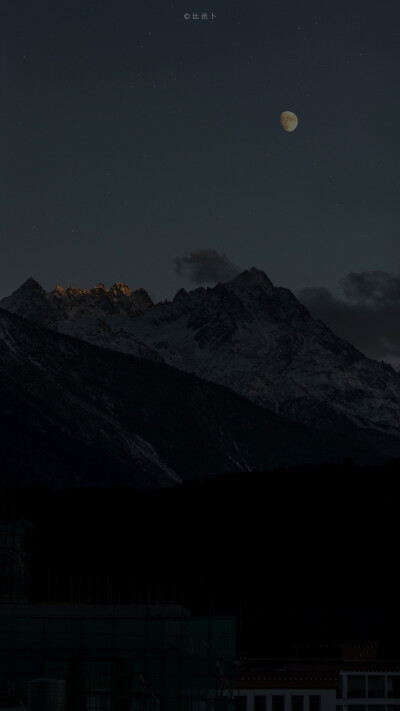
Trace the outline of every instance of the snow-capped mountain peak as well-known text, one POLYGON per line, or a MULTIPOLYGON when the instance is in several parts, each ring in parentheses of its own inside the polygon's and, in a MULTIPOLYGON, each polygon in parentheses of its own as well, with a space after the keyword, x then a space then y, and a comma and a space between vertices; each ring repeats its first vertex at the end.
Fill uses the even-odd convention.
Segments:
POLYGON ((126 285, 116 284, 108 291, 102 284, 91 290, 58 291, 50 294, 32 288, 29 296, 23 288, 0 303, 4 308, 110 350, 119 350, 153 360, 161 359, 168 364, 230 389, 269 410, 321 429, 340 431, 355 427, 367 433, 371 430, 400 438, 400 375, 388 366, 369 359, 344 340, 339 338, 323 323, 315 320, 289 289, 274 286, 266 274, 255 267, 211 288, 200 287, 192 291, 179 290, 172 302, 153 304, 144 290, 131 291, 126 285))

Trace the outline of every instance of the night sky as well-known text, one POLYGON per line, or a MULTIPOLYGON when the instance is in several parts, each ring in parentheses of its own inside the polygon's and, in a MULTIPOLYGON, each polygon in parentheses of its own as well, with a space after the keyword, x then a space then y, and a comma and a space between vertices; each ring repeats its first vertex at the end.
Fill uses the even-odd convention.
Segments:
POLYGON ((172 297, 180 287, 190 288, 207 280, 207 270, 196 267, 216 263, 210 280, 254 266, 264 270, 275 284, 300 292, 311 311, 318 309, 319 318, 335 311, 337 332, 364 307, 366 350, 372 347, 368 312, 374 313, 385 326, 382 336, 375 335, 375 356, 395 361, 400 352, 398 325, 400 296, 399 245, 400 90, 400 3, 396 0, 112 0, 4 0, 0 5, 1 177, 0 231, 2 248, 0 298, 10 293, 31 275, 49 290, 61 286, 91 287, 101 281, 108 287, 119 280, 133 288, 144 287, 155 301, 172 297), (300 122, 292 134, 282 130, 279 118, 283 110, 294 110, 300 122))

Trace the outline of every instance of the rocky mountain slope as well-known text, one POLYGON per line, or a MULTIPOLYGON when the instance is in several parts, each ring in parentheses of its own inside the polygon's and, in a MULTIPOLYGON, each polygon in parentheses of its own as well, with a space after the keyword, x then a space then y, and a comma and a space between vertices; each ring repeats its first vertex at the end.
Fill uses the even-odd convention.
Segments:
POLYGON ((103 349, 39 326, 33 322, 0 309, 0 397, 1 487, 33 484, 59 488, 71 486, 114 486, 129 485, 141 489, 167 486, 184 480, 197 479, 224 473, 339 460, 354 455, 361 461, 382 460, 382 443, 360 441, 355 430, 342 437, 316 431, 269 412, 227 389, 161 363, 103 349))
POLYGON ((94 343, 104 348, 116 350, 163 362, 229 388, 256 404, 301 423, 329 431, 345 433, 357 427, 368 440, 369 432, 400 438, 400 376, 388 365, 367 358, 355 348, 338 337, 320 321, 316 321, 289 290, 275 287, 263 272, 253 269, 237 276, 229 282, 210 288, 199 288, 191 292, 179 291, 172 302, 153 304, 145 292, 140 291, 140 304, 136 301, 138 293, 120 285, 107 292, 102 286, 92 290, 56 290, 49 295, 31 279, 0 305, 60 331, 94 343), (122 298, 106 295, 118 293, 136 305, 128 310, 122 298), (104 298, 113 305, 111 314, 103 305, 104 298))

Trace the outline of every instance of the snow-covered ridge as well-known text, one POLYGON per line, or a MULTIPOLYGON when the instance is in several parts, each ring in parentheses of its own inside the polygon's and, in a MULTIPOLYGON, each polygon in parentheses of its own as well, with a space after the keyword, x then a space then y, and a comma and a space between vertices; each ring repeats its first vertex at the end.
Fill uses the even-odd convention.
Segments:
POLYGON ((0 423, 2 434, 2 485, 37 485, 61 488, 72 486, 134 486, 141 489, 173 485, 182 481, 238 471, 269 470, 306 463, 317 464, 355 456, 363 463, 386 461, 400 446, 394 438, 375 439, 360 439, 357 432, 349 430, 343 435, 319 432, 269 412, 227 389, 162 364, 109 351, 42 327, 27 319, 0 309, 0 423))
POLYGON ((128 287, 117 285, 108 290, 102 285, 90 290, 57 290, 47 295, 36 282, 24 285, 12 295, 0 303, 2 307, 107 349, 119 350, 153 360, 158 359, 215 383, 224 385, 259 405, 300 422, 324 429, 337 431, 343 425, 343 417, 352 426, 379 431, 400 437, 400 375, 389 366, 366 358, 361 352, 334 334, 325 324, 312 318, 307 310, 288 289, 275 287, 263 272, 254 268, 212 288, 200 288, 187 292, 181 289, 172 301, 153 304, 144 290, 132 292, 128 287))

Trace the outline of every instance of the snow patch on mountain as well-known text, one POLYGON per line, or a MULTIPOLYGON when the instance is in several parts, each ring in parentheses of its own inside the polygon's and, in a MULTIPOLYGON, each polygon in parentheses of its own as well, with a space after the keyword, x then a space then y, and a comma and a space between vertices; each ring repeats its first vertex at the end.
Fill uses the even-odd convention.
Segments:
POLYGON ((347 342, 339 338, 323 323, 312 318, 307 310, 288 289, 274 286, 263 272, 254 268, 212 288, 201 287, 189 292, 181 289, 171 302, 152 304, 145 291, 131 292, 129 288, 116 285, 109 292, 101 284, 93 290, 60 290, 49 295, 35 282, 26 283, 10 297, 0 303, 3 307, 44 324, 107 349, 118 350, 152 360, 159 359, 186 372, 191 372, 209 381, 226 386, 257 404, 303 423, 326 429, 336 429, 343 417, 360 428, 371 428, 400 437, 400 375, 389 366, 369 359, 347 342))

